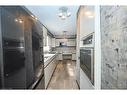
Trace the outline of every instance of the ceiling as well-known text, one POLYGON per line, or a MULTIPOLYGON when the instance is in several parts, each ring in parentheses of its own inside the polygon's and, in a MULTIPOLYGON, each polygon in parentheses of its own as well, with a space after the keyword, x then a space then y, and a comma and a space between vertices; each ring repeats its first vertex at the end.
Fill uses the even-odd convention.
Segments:
POLYGON ((54 35, 63 35, 63 31, 67 31, 67 35, 75 35, 76 33, 76 21, 77 13, 79 6, 66 6, 71 13, 71 16, 66 19, 67 20, 62 20, 58 17, 59 9, 59 8, 63 6, 25 6, 40 20, 40 21, 43 25, 47 27, 50 32, 54 35))

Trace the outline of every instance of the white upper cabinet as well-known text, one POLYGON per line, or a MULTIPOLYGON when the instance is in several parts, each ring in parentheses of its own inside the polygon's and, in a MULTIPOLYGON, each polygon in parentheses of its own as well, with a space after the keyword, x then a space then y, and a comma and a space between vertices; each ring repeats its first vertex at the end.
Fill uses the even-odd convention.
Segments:
POLYGON ((67 46, 76 46, 76 39, 68 39, 67 44, 67 46))
POLYGON ((76 39, 56 39, 55 42, 56 42, 56 46, 59 46, 60 44, 60 42, 66 43, 63 45, 70 46, 76 46, 76 39))
POLYGON ((87 7, 82 7, 82 11, 80 17, 80 37, 81 39, 86 36, 94 32, 95 31, 94 26, 94 21, 95 23, 94 19, 95 21, 94 16, 94 7, 92 6, 85 6, 87 7))
POLYGON ((47 36, 47 47, 48 45, 51 49, 52 45, 52 37, 48 35, 47 36))
POLYGON ((53 38, 52 39, 52 47, 55 47, 56 46, 55 41, 57 39, 53 38))
POLYGON ((47 31, 48 31, 43 25, 43 41, 45 47, 47 44, 47 31))

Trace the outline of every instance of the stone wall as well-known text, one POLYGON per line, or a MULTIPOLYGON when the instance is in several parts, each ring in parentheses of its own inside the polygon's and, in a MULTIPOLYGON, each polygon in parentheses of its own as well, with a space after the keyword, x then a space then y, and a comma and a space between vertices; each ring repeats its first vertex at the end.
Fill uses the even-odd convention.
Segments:
POLYGON ((102 59, 102 68, 101 77, 102 75, 101 81, 101 85, 102 89, 126 89, 127 87, 127 6, 101 6, 101 41, 102 59))

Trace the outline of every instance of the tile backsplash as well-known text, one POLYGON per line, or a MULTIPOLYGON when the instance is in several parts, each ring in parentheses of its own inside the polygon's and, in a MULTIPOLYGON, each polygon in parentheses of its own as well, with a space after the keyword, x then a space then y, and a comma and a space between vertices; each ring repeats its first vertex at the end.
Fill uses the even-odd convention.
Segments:
POLYGON ((101 77, 102 75, 101 81, 101 85, 102 89, 126 89, 127 87, 127 6, 101 6, 101 39, 102 61, 101 60, 102 64, 101 70, 102 68, 101 77))

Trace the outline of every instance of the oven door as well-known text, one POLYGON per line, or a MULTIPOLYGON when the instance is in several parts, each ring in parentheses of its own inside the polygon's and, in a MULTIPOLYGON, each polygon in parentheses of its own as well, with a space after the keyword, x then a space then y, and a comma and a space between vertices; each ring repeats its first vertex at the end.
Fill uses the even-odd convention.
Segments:
POLYGON ((93 63, 94 55, 94 49, 91 47, 87 48, 81 48, 80 51, 80 66, 81 68, 90 80, 93 85, 94 85, 94 61, 93 63))

